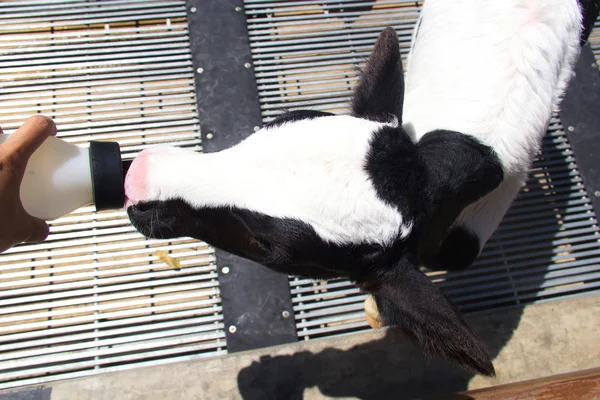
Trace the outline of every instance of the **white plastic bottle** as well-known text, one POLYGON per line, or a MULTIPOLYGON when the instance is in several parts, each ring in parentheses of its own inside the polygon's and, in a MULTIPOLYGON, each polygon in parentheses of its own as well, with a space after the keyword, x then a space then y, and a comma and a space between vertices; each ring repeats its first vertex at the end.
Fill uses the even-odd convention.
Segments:
MULTIPOLYGON (((98 211, 123 207, 125 201, 123 168, 119 144, 115 142, 90 142, 89 149, 71 144, 55 137, 48 137, 29 159, 20 190, 21 201, 26 211, 31 215, 47 221, 56 219, 69 213, 80 207, 94 203, 98 211)), ((4 142, 10 135, 0 133, 0 143, 4 142)))

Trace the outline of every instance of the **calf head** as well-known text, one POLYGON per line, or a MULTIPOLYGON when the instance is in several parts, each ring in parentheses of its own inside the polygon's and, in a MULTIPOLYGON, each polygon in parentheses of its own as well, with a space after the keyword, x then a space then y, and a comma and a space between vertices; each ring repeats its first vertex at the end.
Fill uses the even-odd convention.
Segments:
POLYGON ((483 345, 453 306, 417 267, 421 251, 427 242, 440 243, 448 227, 464 207, 493 189, 502 178, 502 171, 491 149, 460 133, 441 130, 429 133, 418 143, 413 143, 402 127, 403 73, 397 35, 389 27, 381 34, 355 91, 351 115, 337 115, 307 110, 284 113, 238 145, 217 153, 203 154, 173 147, 158 147, 144 151, 132 163, 126 178, 127 212, 134 226, 146 236, 161 238, 191 237, 203 240, 216 247, 261 263, 277 271, 317 279, 348 277, 374 296, 380 316, 385 323, 405 331, 426 349, 484 374, 493 374, 493 367, 483 345))

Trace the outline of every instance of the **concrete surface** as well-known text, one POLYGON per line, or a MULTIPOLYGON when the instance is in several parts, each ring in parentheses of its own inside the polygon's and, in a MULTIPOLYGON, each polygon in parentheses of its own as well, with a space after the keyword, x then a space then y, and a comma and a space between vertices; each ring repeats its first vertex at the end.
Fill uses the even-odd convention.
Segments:
POLYGON ((434 359, 427 363, 421 352, 397 333, 381 330, 305 342, 220 357, 105 374, 55 383, 42 390, 35 388, 21 394, 13 393, 0 399, 63 400, 81 400, 202 399, 317 399, 332 398, 387 399, 422 398, 587 369, 600 366, 599 330, 600 326, 600 295, 587 295, 504 311, 472 315, 469 319, 474 329, 481 334, 493 354, 497 377, 492 379, 461 372, 442 360, 434 359), (37 390, 38 397, 30 391, 37 390))

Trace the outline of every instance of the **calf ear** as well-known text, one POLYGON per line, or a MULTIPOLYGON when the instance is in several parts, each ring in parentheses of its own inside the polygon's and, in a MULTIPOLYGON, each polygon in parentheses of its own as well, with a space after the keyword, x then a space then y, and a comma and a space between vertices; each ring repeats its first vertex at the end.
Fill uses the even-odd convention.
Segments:
POLYGON ((457 309, 453 305, 429 279, 415 266, 405 261, 401 261, 382 278, 382 282, 370 290, 374 295, 379 317, 382 324, 398 328, 406 333, 429 354, 435 354, 447 359, 465 368, 470 369, 487 376, 495 376, 495 371, 485 345, 477 335, 473 332, 457 309))
POLYGON ((468 206, 494 190, 500 185, 504 177, 503 164, 493 149, 469 135, 458 132, 443 130, 439 130, 426 133, 418 142, 418 157, 427 172, 427 177, 423 191, 427 197, 429 207, 427 220, 423 221, 419 230, 419 262, 428 266, 427 261, 428 257, 438 253, 443 242, 448 233, 449 229, 461 212, 468 206))
POLYGON ((401 125, 404 90, 404 80, 402 63, 397 35, 393 28, 387 27, 380 35, 369 58, 366 68, 362 71, 359 82, 355 90, 352 103, 352 115, 361 118, 377 121, 385 122, 389 121, 391 116, 395 116, 401 125))

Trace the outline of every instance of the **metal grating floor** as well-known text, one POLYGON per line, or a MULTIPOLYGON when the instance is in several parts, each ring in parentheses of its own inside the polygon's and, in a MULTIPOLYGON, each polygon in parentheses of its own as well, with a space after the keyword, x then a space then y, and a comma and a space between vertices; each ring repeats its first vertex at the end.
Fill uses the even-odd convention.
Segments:
MULTIPOLYGON (((175 241, 144 240, 130 225, 124 211, 94 213, 90 206, 51 223, 50 239, 42 244, 18 246, 0 255, 0 389, 40 383, 66 378, 219 354, 226 352, 214 251, 204 243, 189 240, 175 241), (176 270, 159 260, 156 253, 159 249, 180 260, 181 268, 176 270)), ((6 133, 12 133, 26 117, 41 112, 56 119, 60 136, 70 142, 85 146, 90 139, 119 141, 126 160, 152 144, 167 142, 202 150, 184 1, 107 0, 101 1, 67 0, 23 1, 0 1, 0 123, 6 133)))
MULTIPOLYGON (((474 312, 600 291, 600 234, 594 213, 584 190, 570 146, 559 119, 555 117, 544 140, 542 150, 533 166, 530 178, 494 236, 489 241, 475 268, 464 272, 429 274, 464 311, 474 312)), ((262 113, 265 123, 284 109, 307 108, 341 113, 346 112, 352 88, 357 78, 357 68, 362 65, 370 53, 374 41, 384 27, 392 26, 398 31, 403 57, 408 53, 412 31, 422 2, 385 0, 373 1, 338 0, 300 1, 245 0, 247 18, 262 113)), ((289 278, 299 338, 310 339, 368 329, 363 310, 364 295, 345 280, 318 282, 305 279, 289 278)), ((600 53, 600 28, 591 37, 596 54, 600 53)))
MULTIPOLYGON (((133 230, 122 211, 96 213, 88 206, 52 223, 50 239, 43 244, 18 246, 0 256, 0 389, 161 363, 222 354, 226 347, 213 249, 201 242, 145 240, 133 230), (176 270, 159 260, 155 252, 159 249, 179 259, 182 269, 176 270)), ((184 0, 78 0, 0 1, 0 125, 10 134, 29 115, 41 112, 56 119, 61 137, 83 146, 89 139, 118 140, 127 159, 148 146, 166 141, 201 150, 184 0)), ((464 310, 471 312, 600 291, 600 251, 598 227, 560 121, 555 117, 526 187, 478 262, 479 267, 468 272, 431 275, 464 310)), ((420 2, 339 0, 245 0, 254 63, 264 121, 270 120, 283 107, 345 112, 357 69, 369 54, 372 44, 383 27, 393 25, 400 34, 402 50, 406 54, 420 2)), ((299 336, 307 339, 367 329, 362 306, 363 296, 347 281, 314 282, 291 277, 290 282, 299 336)), ((591 36, 594 51, 600 61, 600 29, 591 36)))

